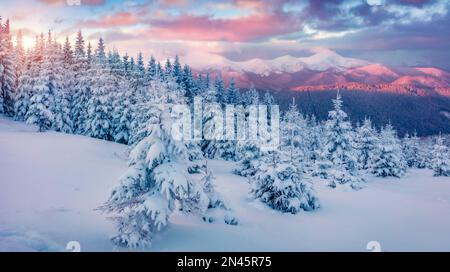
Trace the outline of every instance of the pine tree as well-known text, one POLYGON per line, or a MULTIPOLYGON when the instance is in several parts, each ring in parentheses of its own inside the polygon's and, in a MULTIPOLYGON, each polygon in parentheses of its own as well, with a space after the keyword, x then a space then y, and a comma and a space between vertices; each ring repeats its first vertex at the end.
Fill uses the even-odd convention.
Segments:
POLYGON ((212 84, 203 96, 203 104, 202 125, 203 133, 202 150, 206 158, 212 159, 216 157, 217 148, 216 144, 217 142, 217 138, 223 135, 223 131, 219 131, 218 126, 217 128, 216 123, 220 117, 216 115, 216 111, 213 109, 217 109, 218 96, 216 87, 212 84))
POLYGON ((406 134, 402 142, 403 151, 406 161, 407 166, 413 168, 426 168, 429 164, 429 159, 428 161, 429 156, 428 151, 421 146, 420 139, 418 138, 416 132, 411 136, 406 134))
POLYGON ((264 154, 261 149, 259 139, 254 139, 251 134, 254 136, 255 132, 253 131, 252 124, 258 126, 258 117, 253 114, 250 114, 250 110, 248 106, 256 107, 259 103, 258 94, 254 88, 251 89, 254 91, 250 91, 254 95, 248 96, 253 98, 245 100, 248 102, 244 102, 247 106, 245 109, 245 113, 244 120, 246 124, 245 131, 245 139, 237 139, 236 150, 236 158, 239 162, 238 167, 233 171, 237 174, 242 176, 247 177, 253 176, 256 172, 259 164, 259 160, 264 154))
POLYGON ((111 95, 114 90, 113 80, 107 70, 100 64, 98 63, 94 65, 94 70, 91 74, 93 77, 91 81, 92 83, 91 88, 92 94, 87 104, 87 109, 86 132, 89 136, 100 139, 108 140, 112 140, 112 97, 111 95))
POLYGON ((232 105, 236 105, 241 104, 242 100, 241 98, 239 89, 236 86, 234 78, 231 78, 228 89, 228 103, 232 105))
POLYGON ((27 124, 33 124, 38 126, 40 132, 43 132, 51 128, 52 124, 53 116, 52 110, 54 106, 54 98, 49 89, 44 77, 39 77, 33 86, 32 96, 30 100, 30 105, 26 115, 26 120, 27 124))
POLYGON ((326 159, 330 161, 333 165, 332 169, 329 172, 329 186, 335 188, 337 183, 339 184, 344 184, 354 189, 359 189, 361 186, 362 179, 358 177, 357 160, 356 151, 354 148, 354 135, 351 124, 347 119, 347 114, 342 109, 342 100, 338 91, 336 99, 333 99, 334 109, 328 113, 329 118, 325 125, 325 138, 324 155, 326 159))
POLYGON ((131 132, 132 112, 132 106, 130 102, 131 95, 130 89, 128 83, 122 80, 120 83, 119 90, 113 96, 112 124, 113 130, 112 137, 115 141, 119 143, 128 144, 130 137, 131 132))
POLYGON ((434 173, 432 174, 435 176, 450 176, 450 154, 449 149, 444 143, 443 138, 440 134, 436 140, 436 142, 433 148, 432 153, 432 158, 431 165, 434 173))
POLYGON ((377 131, 372 127, 371 119, 365 118, 363 122, 363 125, 357 128, 356 133, 355 142, 355 146, 357 150, 358 156, 358 161, 359 169, 368 170, 372 168, 373 162, 377 154, 377 149, 379 140, 377 131))
POLYGON ((183 89, 185 90, 186 96, 188 100, 188 103, 192 103, 194 98, 194 97, 198 95, 198 89, 194 81, 194 76, 193 78, 192 72, 189 66, 185 65, 183 68, 182 80, 181 84, 183 89))
POLYGON ((259 105, 260 103, 259 93, 256 90, 252 84, 250 88, 250 89, 243 94, 243 103, 245 106, 252 105, 259 105))
POLYGON ((89 41, 87 48, 86 55, 86 59, 88 64, 91 64, 93 60, 92 47, 91 43, 89 41))
POLYGON ((217 102, 221 104, 226 104, 228 100, 228 98, 224 84, 220 74, 218 74, 215 79, 215 81, 214 85, 216 90, 217 96, 217 102))
POLYGON ((74 133, 74 126, 72 118, 72 96, 75 90, 75 84, 76 84, 73 71, 74 57, 68 37, 67 36, 61 53, 56 55, 54 65, 61 68, 56 72, 58 73, 57 77, 59 82, 57 82, 58 88, 55 94, 55 103, 53 124, 53 128, 57 131, 68 133, 74 133))
POLYGON ((92 61, 92 47, 89 42, 87 52, 85 52, 85 41, 80 30, 77 35, 74 52, 74 58, 72 68, 74 82, 72 98, 71 113, 71 118, 73 122, 73 129, 76 134, 86 135, 86 125, 88 116, 87 107, 88 102, 91 96, 91 77, 89 73, 91 71, 92 61))
POLYGON ((175 80, 176 83, 180 85, 182 84, 182 70, 181 63, 180 65, 178 54, 175 58, 172 68, 172 76, 175 80))
POLYGON ((80 29, 77 33, 77 37, 76 40, 74 53, 77 60, 81 60, 85 58, 86 54, 85 49, 85 43, 84 38, 80 29))
POLYGON ((142 53, 139 53, 136 65, 130 65, 131 72, 130 77, 130 84, 133 91, 134 89, 134 95, 138 97, 138 99, 142 99, 142 98, 145 94, 144 86, 145 78, 145 68, 142 53))
POLYGON ((201 181, 204 193, 205 193, 209 201, 207 209, 203 216, 203 220, 210 223, 214 222, 218 220, 223 220, 226 224, 233 225, 237 225, 239 221, 237 217, 233 214, 229 205, 225 200, 221 194, 216 191, 214 183, 216 179, 211 170, 206 166, 206 171, 201 181))
POLYGON ((259 161, 263 153, 260 148, 258 144, 254 141, 238 141, 236 149, 237 159, 239 163, 237 167, 234 171, 235 174, 245 177, 253 176, 256 172, 258 167, 259 161))
POLYGON ((172 70, 172 65, 169 59, 167 59, 165 64, 164 71, 164 75, 163 77, 166 81, 171 80, 172 80, 173 71, 172 70))
POLYGON ((148 135, 137 144, 130 153, 129 167, 126 173, 121 178, 121 183, 112 193, 109 199, 101 209, 108 212, 119 213, 116 218, 118 234, 112 239, 116 244, 133 248, 150 246, 155 234, 165 228, 169 223, 169 219, 178 204, 182 211, 186 213, 204 213, 208 206, 209 200, 198 183, 192 180, 184 165, 187 160, 186 146, 182 143, 174 141, 171 134, 172 121, 167 110, 156 110, 148 123, 148 135))
POLYGON ((403 154, 400 142, 393 127, 388 123, 381 131, 380 135, 380 139, 378 149, 379 151, 376 157, 373 165, 372 172, 375 176, 382 177, 387 177, 391 176, 400 178, 405 174, 406 170, 406 163, 404 160, 403 154))
POLYGON ((43 56, 42 64, 39 69, 39 71, 33 85, 32 96, 30 100, 30 105, 26 117, 27 123, 36 125, 39 127, 39 131, 45 131, 51 128, 54 120, 55 106, 55 96, 61 88, 60 84, 61 82, 61 62, 59 64, 58 53, 52 39, 50 30, 48 34, 47 42, 44 41, 44 35, 41 33, 37 55, 43 56))
POLYGON ((275 100, 272 94, 270 94, 267 90, 264 94, 263 99, 263 103, 266 105, 273 105, 275 102, 275 100))
POLYGON ((316 210, 319 206, 319 202, 310 182, 303 177, 302 173, 295 165, 294 160, 283 158, 283 154, 278 150, 274 150, 269 153, 262 161, 258 168, 258 170, 254 176, 254 181, 251 193, 255 199, 259 199, 273 209, 294 214, 298 213, 302 210, 307 211, 316 210))
POLYGON ((106 56, 105 45, 103 38, 99 38, 99 39, 96 51, 95 52, 96 61, 101 64, 104 65, 105 65, 107 60, 106 56))
POLYGON ((302 162, 306 167, 308 158, 307 155, 307 151, 308 146, 307 139, 307 123, 305 119, 302 114, 298 111, 298 107, 294 99, 289 107, 288 111, 284 114, 283 119, 281 125, 281 145, 283 150, 288 149, 295 162, 302 162))
POLYGON ((147 69, 147 82, 154 80, 157 75, 157 66, 155 58, 152 55, 151 57, 148 64, 147 69))
POLYGON ((16 84, 17 82, 15 66, 15 56, 9 28, 9 20, 7 20, 4 26, 0 25, 0 99, 2 103, 0 103, 0 113, 4 112, 7 116, 14 116, 14 112, 15 94, 17 86, 16 84))
POLYGON ((58 131, 70 134, 74 133, 73 132, 73 123, 71 119, 71 106, 70 97, 66 90, 61 90, 56 93, 55 98, 55 103, 53 123, 53 128, 58 131))

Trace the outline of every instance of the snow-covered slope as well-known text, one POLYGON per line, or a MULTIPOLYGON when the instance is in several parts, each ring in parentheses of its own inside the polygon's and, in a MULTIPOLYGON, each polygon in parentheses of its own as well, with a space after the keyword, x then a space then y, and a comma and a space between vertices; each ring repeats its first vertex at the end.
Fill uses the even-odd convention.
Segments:
MULTIPOLYGON (((366 251, 366 244, 373 240, 378 241, 385 251, 412 250, 450 250, 450 178, 434 178, 429 170, 413 170, 403 179, 371 179, 366 188, 359 191, 334 190, 324 186, 323 181, 315 179, 315 185, 322 207, 315 212, 305 212, 295 215, 279 213, 248 197, 249 184, 246 179, 232 175, 233 163, 213 160, 210 164, 217 177, 217 190, 226 197, 240 219, 240 226, 231 226, 218 223, 209 224, 194 216, 187 216, 177 213, 171 220, 171 226, 156 238, 153 251, 325 251, 366 251)), ((95 210, 107 197, 126 167, 124 158, 125 146, 80 136, 67 135, 53 132, 37 133, 35 128, 0 117, 0 251, 63 251, 68 241, 80 241, 82 251, 116 250, 108 239, 114 230, 112 224, 102 214, 95 210)))

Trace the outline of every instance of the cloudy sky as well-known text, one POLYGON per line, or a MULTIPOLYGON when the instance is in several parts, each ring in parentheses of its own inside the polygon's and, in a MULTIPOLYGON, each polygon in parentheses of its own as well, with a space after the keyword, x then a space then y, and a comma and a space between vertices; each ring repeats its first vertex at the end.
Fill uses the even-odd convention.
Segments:
POLYGON ((72 40, 77 30, 81 29, 87 40, 96 41, 100 36, 104 37, 110 49, 116 48, 122 53, 127 52, 132 55, 142 50, 146 58, 154 54, 159 60, 177 54, 186 62, 198 67, 225 58, 233 60, 245 60, 256 57, 268 59, 288 54, 294 56, 305 56, 323 48, 329 48, 343 55, 391 65, 430 65, 450 69, 450 0, 310 0, 271 0, 264 1, 244 0, 216 1, 186 0, 142 0, 138 1, 94 0, 81 0, 81 5, 70 5, 74 0, 0 0, 0 16, 11 18, 13 30, 23 29, 28 47, 32 45, 36 34, 51 29, 62 41, 67 34, 72 40))

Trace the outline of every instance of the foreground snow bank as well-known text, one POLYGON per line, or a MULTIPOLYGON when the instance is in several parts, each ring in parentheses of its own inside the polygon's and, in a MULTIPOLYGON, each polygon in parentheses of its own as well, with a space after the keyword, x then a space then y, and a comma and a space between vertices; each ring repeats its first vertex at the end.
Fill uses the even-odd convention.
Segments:
MULTIPOLYGON (((327 250, 340 251, 344 250, 365 251, 367 242, 374 240, 379 242, 384 251, 413 250, 450 250, 450 178, 441 177, 435 178, 430 170, 412 170, 402 179, 388 179, 370 178, 366 188, 356 192, 327 188, 322 180, 315 180, 315 185, 322 207, 314 212, 303 212, 296 215, 278 213, 259 202, 248 198, 249 185, 246 179, 232 174, 233 163, 213 160, 210 164, 217 178, 217 190, 225 196, 241 221, 239 226, 231 226, 219 223, 207 224, 197 217, 175 214, 168 230, 157 237, 152 251, 322 251, 327 250)), ((51 132, 37 133, 35 128, 0 117, 0 251, 52 251, 65 250, 66 243, 73 240, 80 242, 82 251, 107 251, 116 250, 108 239, 114 232, 113 225, 104 215, 95 210, 108 196, 112 187, 118 184, 118 179, 126 168, 125 152, 126 146, 84 137, 51 132)))

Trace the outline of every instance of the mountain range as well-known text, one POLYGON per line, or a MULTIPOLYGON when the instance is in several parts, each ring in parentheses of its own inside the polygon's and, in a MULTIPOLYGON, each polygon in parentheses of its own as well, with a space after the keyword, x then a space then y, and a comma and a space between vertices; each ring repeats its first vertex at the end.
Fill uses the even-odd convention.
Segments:
POLYGON ((304 91, 345 89, 379 91, 402 93, 409 93, 423 96, 437 94, 450 97, 450 72, 436 67, 391 67, 386 65, 353 58, 346 58, 329 49, 325 49, 307 57, 295 57, 287 55, 268 60, 266 59, 256 58, 244 61, 233 61, 223 58, 223 60, 202 68, 203 72, 214 74, 220 73, 225 81, 235 77, 237 85, 244 88, 253 85, 258 89, 304 91))
POLYGON ((393 67, 379 63, 375 63, 358 59, 344 57, 328 49, 319 51, 308 57, 283 56, 269 60, 257 58, 245 61, 234 61, 224 58, 202 68, 201 72, 209 72, 213 77, 220 73, 226 83, 233 77, 240 88, 247 89, 252 85, 258 90, 272 92, 281 108, 285 108, 294 98, 302 112, 306 114, 314 114, 320 121, 328 118, 328 112, 332 107, 331 101, 336 95, 336 91, 340 90, 344 100, 344 108, 354 123, 358 122, 369 116, 377 127, 390 122, 397 128, 400 135, 409 134, 416 132, 420 135, 430 135, 440 133, 450 133, 450 72, 436 67, 393 67))

